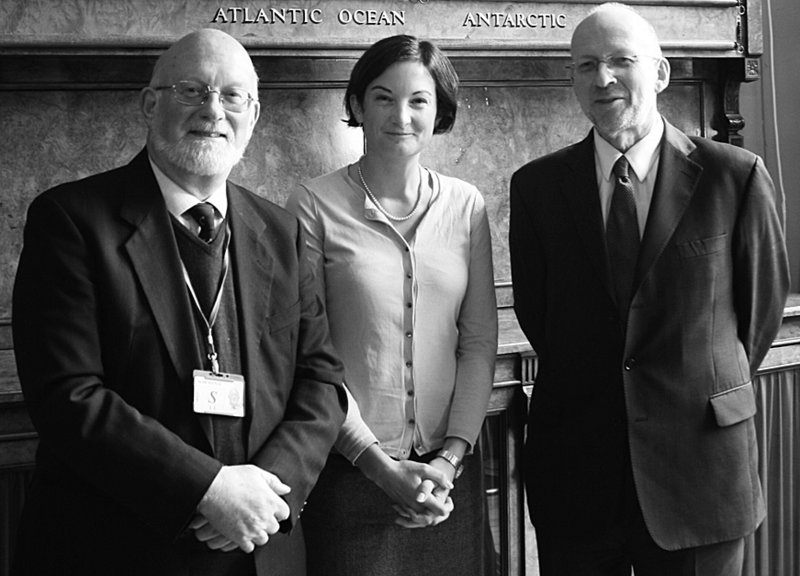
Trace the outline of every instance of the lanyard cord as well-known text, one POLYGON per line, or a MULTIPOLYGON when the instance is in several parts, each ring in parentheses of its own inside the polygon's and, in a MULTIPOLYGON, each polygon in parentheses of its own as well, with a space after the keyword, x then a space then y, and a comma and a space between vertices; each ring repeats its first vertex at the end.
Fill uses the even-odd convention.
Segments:
POLYGON ((223 272, 221 280, 218 286, 217 292, 210 316, 206 317, 201 307, 186 267, 181 258, 181 264, 185 283, 189 289, 195 309, 199 316, 203 321, 207 329, 207 356, 211 363, 211 372, 216 375, 220 373, 219 368, 218 356, 215 348, 212 330, 217 318, 221 304, 222 296, 230 265, 229 248, 231 235, 229 227, 226 227, 226 237, 223 264, 223 272))

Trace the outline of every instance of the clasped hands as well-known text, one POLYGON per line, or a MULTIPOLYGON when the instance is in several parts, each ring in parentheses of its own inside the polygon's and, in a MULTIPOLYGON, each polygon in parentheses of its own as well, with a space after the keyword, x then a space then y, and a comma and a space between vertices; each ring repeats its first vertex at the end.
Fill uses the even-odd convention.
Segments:
POLYGON ((357 459, 356 464, 368 478, 384 491, 394 503, 393 508, 399 514, 394 523, 406 528, 420 528, 439 524, 448 518, 454 507, 450 494, 453 487, 452 479, 454 471, 449 463, 439 458, 435 458, 428 464, 406 460, 395 460, 389 457, 374 444, 357 459))
POLYGON ((398 470, 398 490, 393 494, 389 494, 395 502, 393 508, 399 515, 395 523, 406 528, 419 528, 437 525, 447 519, 454 508, 454 504, 449 494, 453 486, 452 480, 445 471, 436 467, 435 460, 428 464, 405 460, 397 462, 398 470), (409 501, 410 494, 407 488, 413 488, 413 501, 409 501))
POLYGON ((256 466, 248 465, 224 466, 217 475, 198 506, 197 513, 188 526, 193 530, 196 538, 213 550, 230 551, 238 548, 247 553, 264 544, 279 530, 279 523, 289 517, 290 509, 282 497, 290 492, 290 488, 275 475, 256 466))

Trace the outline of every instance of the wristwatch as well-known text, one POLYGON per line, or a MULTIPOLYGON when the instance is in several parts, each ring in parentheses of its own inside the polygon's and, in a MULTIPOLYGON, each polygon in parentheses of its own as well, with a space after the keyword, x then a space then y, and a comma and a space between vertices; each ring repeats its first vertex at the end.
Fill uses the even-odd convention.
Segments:
POLYGON ((455 472, 454 479, 459 478, 463 471, 464 467, 462 463, 460 458, 454 453, 446 449, 442 449, 437 453, 437 457, 443 458, 451 464, 455 468, 455 472))

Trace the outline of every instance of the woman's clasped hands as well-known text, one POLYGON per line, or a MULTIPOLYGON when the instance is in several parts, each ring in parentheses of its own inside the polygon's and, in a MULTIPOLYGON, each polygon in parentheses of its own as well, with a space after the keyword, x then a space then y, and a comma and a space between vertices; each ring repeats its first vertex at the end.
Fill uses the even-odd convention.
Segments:
POLYGON ((436 525, 446 520, 455 507, 449 493, 453 488, 453 469, 445 462, 441 467, 437 466, 437 458, 429 464, 407 460, 393 460, 374 444, 359 457, 356 463, 366 476, 382 489, 394 503, 393 508, 399 514, 394 523, 406 528, 422 528, 436 525))

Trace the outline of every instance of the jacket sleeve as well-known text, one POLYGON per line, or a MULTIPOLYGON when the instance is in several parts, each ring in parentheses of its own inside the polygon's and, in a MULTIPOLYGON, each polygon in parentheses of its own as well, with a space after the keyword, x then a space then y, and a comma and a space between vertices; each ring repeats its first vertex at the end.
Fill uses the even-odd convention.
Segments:
POLYGON ((749 359, 751 375, 755 373, 768 351, 781 325, 783 311, 789 287, 789 272, 785 242, 773 183, 761 160, 758 156, 753 165, 745 189, 743 201, 737 220, 734 241, 734 279, 735 301, 739 338, 743 343, 749 359))
POLYGON ((293 386, 282 419, 254 458, 255 463, 276 475, 291 486, 291 492, 284 497, 290 506, 292 517, 282 524, 282 530, 287 531, 302 511, 305 502, 326 462, 327 458, 344 420, 347 403, 343 382, 343 367, 331 342, 326 310, 319 286, 319 278, 314 274, 303 228, 297 223, 294 247, 296 251, 300 300, 300 315, 293 386))
POLYGON ((512 178, 510 190, 510 210, 509 243, 511 267, 513 282, 514 308, 517 319, 523 332, 540 359, 546 356, 544 332, 544 314, 546 269, 543 251, 536 229, 533 215, 525 196, 531 192, 527 188, 525 180, 518 171, 512 178))

